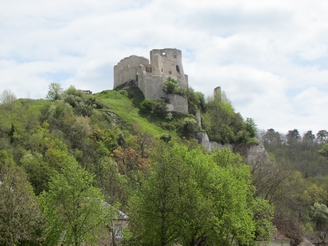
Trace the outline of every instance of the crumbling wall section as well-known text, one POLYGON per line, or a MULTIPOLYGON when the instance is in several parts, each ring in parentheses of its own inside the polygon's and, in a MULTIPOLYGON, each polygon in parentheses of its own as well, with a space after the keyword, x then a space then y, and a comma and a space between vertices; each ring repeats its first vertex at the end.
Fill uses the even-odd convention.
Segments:
POLYGON ((139 87, 144 94, 145 98, 154 100, 155 99, 162 97, 165 97, 165 92, 162 90, 163 78, 158 76, 146 76, 141 80, 139 82, 139 87))
POLYGON ((162 89, 163 83, 170 77, 176 79, 179 83, 181 88, 188 89, 188 76, 184 72, 182 64, 182 54, 180 50, 168 48, 164 49, 154 49, 150 51, 150 64, 148 59, 143 57, 135 56, 134 55, 123 59, 114 67, 114 89, 119 88, 125 85, 128 86, 138 86, 143 93, 145 98, 154 100, 162 97, 166 98, 170 101, 169 108, 172 111, 188 114, 188 104, 187 99, 177 95, 167 95, 162 89))
POLYGON ((169 106, 168 104, 169 111, 173 111, 178 112, 185 114, 188 114, 188 103, 187 99, 181 96, 177 95, 169 94, 166 98, 170 101, 169 106))
POLYGON ((118 64, 114 66, 114 89, 123 84, 132 80, 137 80, 138 75, 139 64, 144 65, 145 69, 149 69, 150 65, 149 66, 149 61, 147 58, 136 56, 132 55, 134 56, 127 57, 121 60, 118 64))

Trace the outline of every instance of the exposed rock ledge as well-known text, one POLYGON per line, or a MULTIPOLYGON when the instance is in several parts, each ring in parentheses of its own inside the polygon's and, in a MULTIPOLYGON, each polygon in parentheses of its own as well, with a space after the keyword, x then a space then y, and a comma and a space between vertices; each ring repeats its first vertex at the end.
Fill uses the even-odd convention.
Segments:
MULTIPOLYGON (((243 151, 245 158, 246 163, 247 163, 252 166, 257 164, 259 161, 263 163, 267 163, 271 161, 270 160, 269 156, 264 147, 262 143, 257 144, 245 147, 246 147, 245 152, 243 151)), ((205 149, 205 150, 209 152, 213 150, 219 149, 228 148, 232 151, 233 147, 231 144, 227 144, 223 145, 213 141, 209 141, 209 138, 206 132, 199 132, 195 134, 195 136, 198 141, 205 149)))
POLYGON ((228 144, 223 145, 213 141, 209 141, 209 138, 206 132, 199 132, 195 134, 195 136, 199 143, 209 152, 213 150, 219 149, 228 148, 232 150, 232 145, 228 144))

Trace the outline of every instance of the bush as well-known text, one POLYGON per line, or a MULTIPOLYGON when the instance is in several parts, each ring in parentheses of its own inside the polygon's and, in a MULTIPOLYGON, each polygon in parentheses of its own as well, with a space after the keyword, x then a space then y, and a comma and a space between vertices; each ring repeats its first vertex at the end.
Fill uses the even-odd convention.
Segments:
POLYGON ((127 97, 129 96, 129 93, 125 90, 119 90, 119 93, 124 96, 127 97))
POLYGON ((167 104, 166 100, 162 98, 159 98, 155 100, 154 101, 153 114, 160 117, 164 117, 166 116, 167 108, 167 104))
POLYGON ((188 102, 188 109, 190 114, 196 115, 197 110, 200 109, 204 112, 205 110, 205 100, 204 95, 200 92, 196 92, 190 87, 189 87, 186 93, 186 95, 188 102))
POLYGON ((163 136, 160 137, 160 139, 167 143, 168 142, 170 141, 172 137, 170 137, 172 136, 166 133, 165 133, 161 135, 163 136))
POLYGON ((185 139, 189 139, 193 137, 195 133, 199 131, 199 126, 196 120, 192 118, 185 118, 181 124, 180 125, 178 129, 181 136, 187 138, 185 139))
POLYGON ((170 94, 174 94, 179 91, 180 86, 177 80, 173 79, 174 78, 169 77, 163 84, 162 88, 165 93, 170 94))
POLYGON ((154 104, 155 104, 153 100, 147 99, 143 100, 140 104, 139 108, 139 112, 142 114, 151 114, 153 112, 154 104))
POLYGON ((162 122, 161 124, 160 122, 160 127, 163 129, 170 131, 174 131, 176 128, 173 124, 164 122, 162 122))

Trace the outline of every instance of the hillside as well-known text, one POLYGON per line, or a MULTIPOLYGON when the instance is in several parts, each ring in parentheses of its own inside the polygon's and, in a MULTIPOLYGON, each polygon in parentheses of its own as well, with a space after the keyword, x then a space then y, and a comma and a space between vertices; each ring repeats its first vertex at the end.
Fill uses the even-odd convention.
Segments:
MULTIPOLYGON (((240 114, 236 113, 228 100, 205 99, 201 93, 189 89, 185 95, 188 101, 189 114, 167 112, 165 99, 145 100, 138 89, 104 91, 94 94, 87 94, 72 87, 64 90, 57 84, 51 84, 46 100, 21 99, 8 101, 0 105, 0 181, 0 196, 10 203, 0 203, 0 212, 15 221, 0 220, 1 245, 37 245, 41 244, 54 245, 63 239, 68 244, 80 245, 78 239, 97 243, 106 234, 103 229, 114 218, 112 212, 105 221, 101 204, 96 201, 104 201, 128 214, 131 219, 129 232, 125 238, 125 244, 169 245, 175 242, 184 245, 210 243, 214 245, 231 244, 223 239, 235 236, 234 241, 243 244, 256 240, 269 240, 273 232, 273 223, 284 234, 292 239, 295 245, 301 241, 305 232, 322 231, 328 225, 323 218, 327 203, 326 186, 318 181, 327 180, 326 176, 316 178, 319 171, 312 173, 312 180, 299 174, 293 165, 283 167, 278 153, 271 150, 277 157, 271 156, 271 162, 265 162, 259 157, 252 167, 245 165, 242 157, 226 149, 207 153, 194 137, 196 132, 206 132, 211 141, 232 145, 235 152, 244 153, 245 148, 256 145, 256 125, 252 119, 244 120, 240 114), (60 210, 61 206, 71 211, 82 211, 76 219, 91 227, 84 234, 73 229, 83 225, 68 223, 70 217, 60 210), (23 206, 15 197, 25 200, 24 210, 18 209, 23 206), (58 227, 73 237, 62 238, 62 231, 58 227), (13 213, 8 212, 8 207, 18 208, 13 213), (164 222, 161 216, 168 216, 170 222, 164 222), (164 226, 165 230, 155 227, 153 223, 164 226), (169 235, 170 230, 176 231, 175 235, 169 235), (205 217, 201 214, 213 214, 205 217), (156 236, 159 231, 164 234, 156 236)), ((319 162, 322 167, 327 160, 322 157, 319 162)), ((324 140, 316 150, 323 146, 324 140)))

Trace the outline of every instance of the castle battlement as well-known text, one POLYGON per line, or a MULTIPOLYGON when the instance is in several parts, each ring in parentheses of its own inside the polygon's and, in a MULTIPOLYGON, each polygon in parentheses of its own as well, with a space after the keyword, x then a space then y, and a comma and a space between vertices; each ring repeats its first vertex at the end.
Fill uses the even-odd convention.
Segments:
POLYGON ((129 82, 133 82, 143 93, 146 99, 156 99, 162 97, 164 97, 170 100, 170 108, 174 111, 184 113, 188 113, 188 107, 187 100, 180 96, 175 95, 174 97, 166 94, 162 89, 163 83, 170 77, 176 79, 179 83, 181 88, 188 89, 188 76, 184 72, 182 62, 182 53, 179 49, 166 48, 164 49, 154 49, 150 51, 150 60, 140 56, 133 55, 122 59, 114 68, 114 89, 115 89, 129 82))

